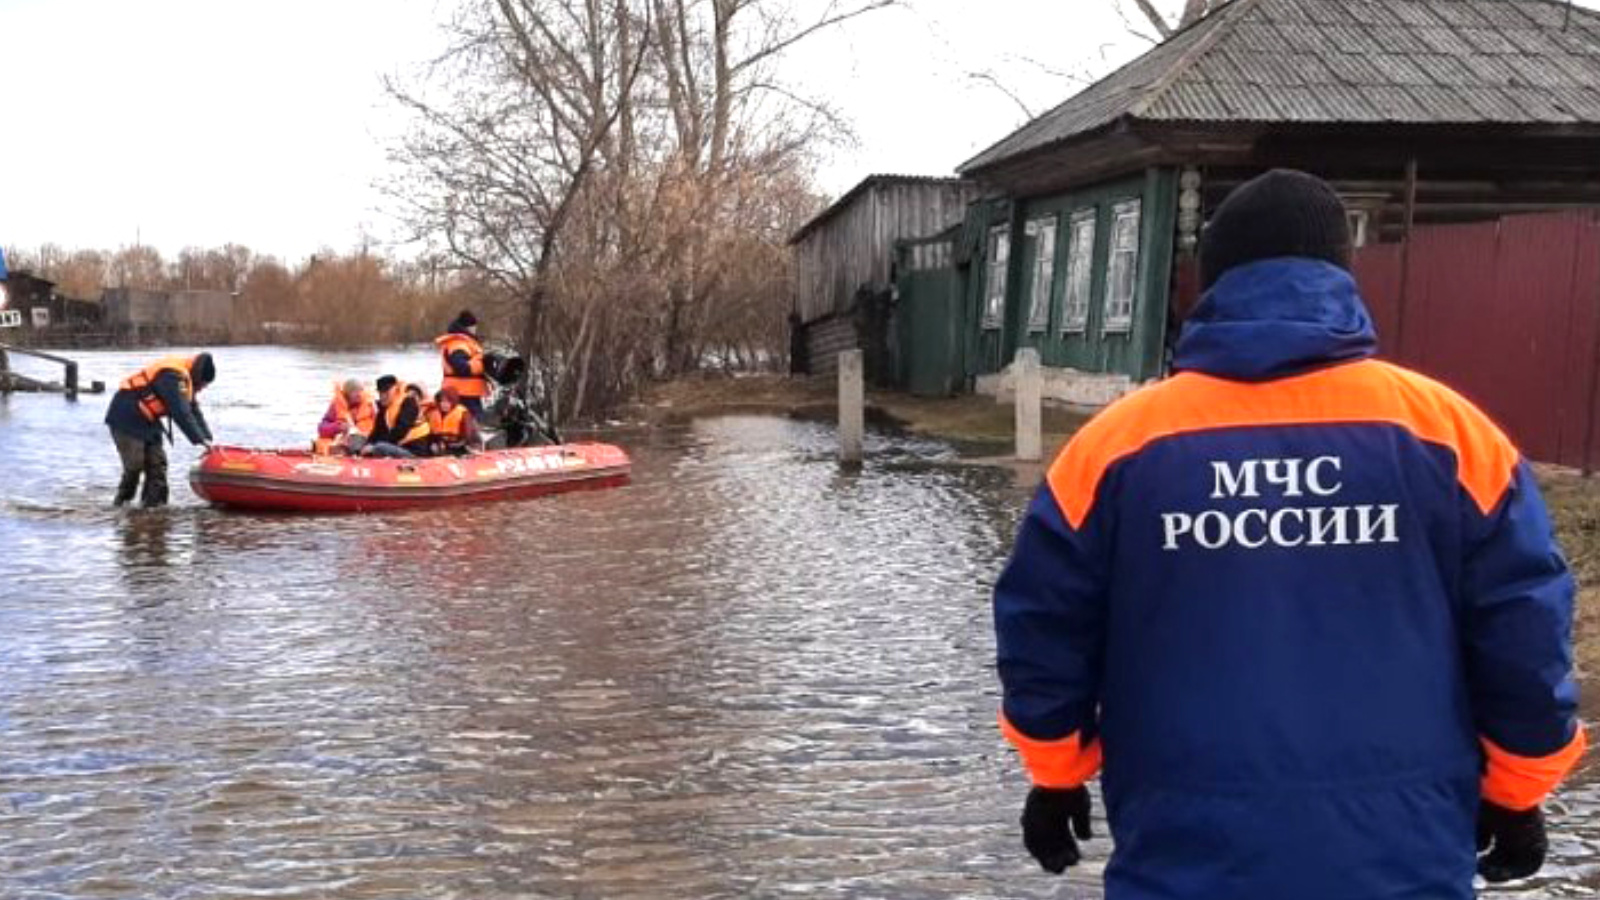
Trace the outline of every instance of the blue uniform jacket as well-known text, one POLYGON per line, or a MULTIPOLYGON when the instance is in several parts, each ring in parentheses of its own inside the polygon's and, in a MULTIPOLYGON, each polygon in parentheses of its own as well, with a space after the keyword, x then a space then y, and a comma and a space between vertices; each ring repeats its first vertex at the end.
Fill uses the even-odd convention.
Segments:
POLYGON ((1350 274, 1324 262, 1280 258, 1239 267, 1219 280, 1180 334, 1172 378, 1123 398, 1087 424, 1056 460, 1027 514, 994 598, 1004 733, 1017 745, 1035 784, 1073 787, 1100 772, 1115 848, 1105 876, 1110 900, 1470 898, 1475 865, 1474 820, 1481 795, 1513 809, 1538 804, 1583 753, 1570 651, 1573 586, 1529 469, 1503 434, 1469 402, 1434 381, 1370 358, 1377 342, 1350 274))

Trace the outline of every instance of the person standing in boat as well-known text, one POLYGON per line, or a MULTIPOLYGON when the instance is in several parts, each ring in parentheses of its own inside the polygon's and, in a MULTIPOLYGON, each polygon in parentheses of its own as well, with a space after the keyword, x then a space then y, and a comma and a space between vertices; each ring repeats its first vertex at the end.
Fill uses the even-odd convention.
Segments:
POLYGON ((443 374, 442 387, 455 389, 462 404, 475 419, 481 419, 490 390, 484 363, 484 352, 477 336, 478 319, 470 310, 462 310, 450 324, 446 333, 434 340, 440 351, 443 374))
POLYGON ((360 453, 364 456, 402 458, 412 458, 420 455, 416 451, 419 445, 425 445, 428 432, 428 427, 416 394, 393 375, 384 375, 377 380, 376 385, 379 391, 379 398, 373 430, 368 441, 360 453))
POLYGON ((169 357, 160 359, 123 380, 113 396, 105 418, 122 464, 122 474, 113 502, 118 507, 131 501, 143 482, 141 503, 146 508, 163 506, 168 502, 167 456, 161 439, 172 440, 170 427, 174 422, 192 444, 209 448, 214 439, 197 401, 197 393, 215 380, 216 370, 212 355, 204 351, 192 357, 169 357), (164 430, 162 420, 169 420, 164 430))

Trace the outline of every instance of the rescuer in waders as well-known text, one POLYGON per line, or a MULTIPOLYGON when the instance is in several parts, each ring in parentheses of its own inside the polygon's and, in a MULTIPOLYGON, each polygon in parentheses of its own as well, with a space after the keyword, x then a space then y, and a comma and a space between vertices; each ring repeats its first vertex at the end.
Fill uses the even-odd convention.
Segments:
POLYGON ((440 351, 443 374, 442 387, 455 389, 461 403, 475 419, 481 419, 484 412, 484 404, 489 394, 489 382, 485 371, 484 352, 477 336, 478 320, 470 310, 462 310, 448 327, 447 333, 434 340, 440 351))
POLYGON ((161 439, 172 440, 170 426, 174 422, 192 444, 208 446, 214 440, 197 400, 198 392, 215 380, 215 364, 209 352, 190 357, 167 357, 155 362, 125 379, 113 396, 105 419, 122 463, 122 476, 113 502, 120 507, 133 499, 143 478, 141 502, 144 507, 164 506, 168 501, 167 456, 161 439), (168 419, 165 431, 161 420, 168 419))
POLYGON ((1474 872, 1495 883, 1538 871, 1547 849, 1541 804, 1584 753, 1570 648, 1574 588, 1530 469, 1503 433, 1476 407, 1443 385, 1374 358, 1375 332, 1350 273, 1351 240, 1344 208, 1330 186, 1304 173, 1276 170, 1239 187, 1216 211, 1201 237, 1202 301, 1183 326, 1169 379, 1128 396, 1085 425, 1054 462, 1029 509, 994 597, 1004 734, 1017 748, 1033 785, 1022 810, 1023 844, 1046 870, 1059 873, 1079 860, 1078 841, 1091 837, 1089 781, 1099 773, 1114 847, 1104 875, 1109 900, 1472 898, 1474 872))

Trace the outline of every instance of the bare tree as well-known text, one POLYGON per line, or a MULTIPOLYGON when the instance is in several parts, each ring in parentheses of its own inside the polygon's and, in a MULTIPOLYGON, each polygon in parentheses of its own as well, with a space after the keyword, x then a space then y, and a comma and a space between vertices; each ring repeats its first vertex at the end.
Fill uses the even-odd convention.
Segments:
POLYGON ((594 174, 600 148, 615 127, 643 63, 643 52, 621 53, 615 23, 643 18, 646 12, 631 0, 468 0, 454 24, 456 44, 432 66, 431 77, 415 87, 390 81, 389 94, 414 114, 418 125, 394 153, 408 174, 395 192, 420 236, 436 237, 456 264, 494 279, 523 309, 522 347, 533 357, 541 342, 551 271, 575 204, 594 174))
MULTIPOLYGON (((1183 0, 1182 7, 1175 19, 1163 12, 1153 0, 1134 0, 1135 6, 1163 40, 1203 18, 1220 5, 1219 0, 1183 0)), ((1113 0, 1120 5, 1123 0, 1113 0)))
MULTIPOLYGON (((816 209, 805 174, 816 142, 843 130, 839 116, 779 80, 777 60, 798 42, 898 0, 828 0, 803 15, 774 0, 470 0, 454 23, 455 43, 420 86, 389 85, 392 94, 417 117, 417 127, 395 154, 408 172, 394 192, 420 239, 431 239, 467 280, 486 280, 523 312, 522 341, 555 412, 562 418, 597 410, 624 398, 643 379, 699 367, 711 346, 730 343, 720 324, 751 315, 740 300, 755 297, 776 330, 782 323, 787 299, 745 268, 758 259, 770 267, 799 206, 816 209)), ((787 263, 771 270, 780 281, 787 263)))
POLYGON ((786 86, 776 75, 776 64, 786 51, 818 34, 870 13, 897 5, 896 0, 832 0, 802 17, 792 5, 766 0, 654 0, 660 78, 674 129, 674 149, 664 195, 675 200, 670 209, 683 219, 666 242, 663 270, 668 273, 668 295, 662 331, 664 365, 668 375, 696 367, 700 356, 693 336, 704 329, 715 305, 714 296, 726 274, 720 266, 729 256, 714 252, 710 244, 719 214, 735 212, 727 202, 732 184, 781 171, 818 140, 845 130, 842 120, 828 105, 786 86))
POLYGON ((134 245, 121 248, 113 254, 107 272, 107 279, 110 286, 147 289, 162 289, 167 283, 166 265, 159 251, 147 245, 134 245))
POLYGON ((109 261, 108 254, 92 249, 80 249, 72 252, 61 264, 58 270, 51 276, 57 283, 61 291, 69 296, 79 298, 97 298, 107 282, 109 261))
POLYGON ((211 248, 187 247, 180 251, 176 260, 172 263, 169 283, 175 290, 220 290, 233 292, 240 290, 251 263, 253 254, 245 247, 231 243, 220 247, 211 248))

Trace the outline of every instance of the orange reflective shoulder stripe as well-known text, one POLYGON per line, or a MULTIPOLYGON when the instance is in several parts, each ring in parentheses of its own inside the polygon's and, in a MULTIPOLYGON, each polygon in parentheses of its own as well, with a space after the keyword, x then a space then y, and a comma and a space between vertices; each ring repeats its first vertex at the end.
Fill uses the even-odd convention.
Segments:
POLYGON ((1538 806, 1579 762, 1587 747, 1587 736, 1580 722, 1572 739, 1561 750, 1547 756, 1535 758, 1519 756, 1501 748, 1485 738, 1480 738, 1485 751, 1487 764, 1481 787, 1483 797, 1507 809, 1526 810, 1538 806))
POLYGON ((1038 740, 1024 734, 1012 724, 1002 711, 999 715, 1000 728, 1006 739, 1016 747, 1033 784, 1042 787, 1074 788, 1082 785, 1093 778, 1102 765, 1102 750, 1098 740, 1083 745, 1080 732, 1058 740, 1038 740))
POLYGON ((1368 360, 1268 382, 1237 382, 1188 371, 1137 392, 1112 405, 1082 428, 1052 465, 1046 479, 1069 524, 1080 528, 1092 506, 1102 477, 1112 465, 1160 439, 1199 431, 1282 425, 1351 424, 1390 424, 1403 428, 1422 441, 1446 447, 1456 454, 1459 481, 1482 512, 1490 512, 1509 489, 1519 457, 1516 448, 1486 416, 1443 385, 1389 364, 1368 360))

